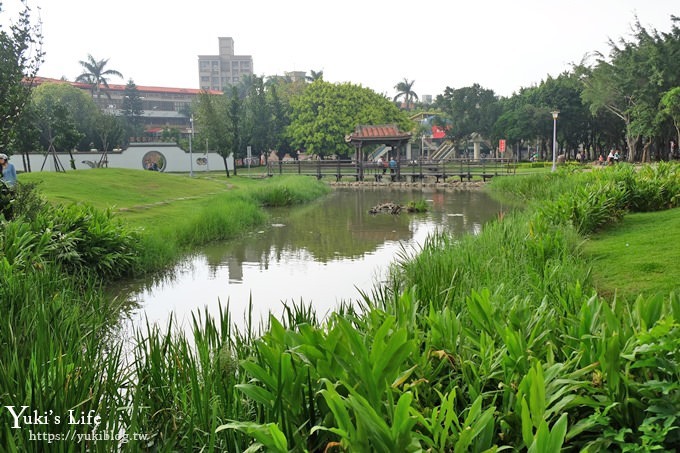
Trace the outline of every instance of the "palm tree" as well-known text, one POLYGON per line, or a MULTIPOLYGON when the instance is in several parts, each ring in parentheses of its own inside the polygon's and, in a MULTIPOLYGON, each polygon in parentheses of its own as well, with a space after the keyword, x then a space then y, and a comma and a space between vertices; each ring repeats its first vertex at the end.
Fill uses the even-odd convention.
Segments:
MULTIPOLYGON (((83 82, 91 85, 91 90, 93 95, 96 95, 97 99, 100 99, 101 93, 100 88, 102 85, 107 89, 109 89, 107 76, 117 76, 123 79, 123 75, 119 71, 112 69, 104 69, 109 60, 107 59, 97 61, 92 56, 88 54, 88 61, 79 61, 79 62, 85 71, 74 80, 77 82, 83 82)), ((111 95, 105 91, 105 93, 109 99, 111 95)))
POLYGON ((394 87, 397 91, 397 95, 393 98, 395 103, 399 98, 403 97, 406 105, 406 109, 410 110, 412 103, 413 99, 418 100, 418 95, 412 90, 415 80, 409 82, 407 78, 405 78, 394 87))
POLYGON ((252 89, 255 82, 257 76, 248 74, 242 76, 238 84, 237 89, 239 99, 245 99, 252 89))
MULTIPOLYGON (((268 76, 264 82, 265 87, 268 88, 275 86, 280 86, 284 84, 289 84, 293 82, 293 80, 290 75, 287 74, 283 76, 278 75, 268 76)), ((256 82, 257 80, 253 78, 253 82, 256 82)))
POLYGON ((323 80, 323 70, 318 71, 310 70, 310 75, 306 76, 306 80, 310 82, 313 82, 317 80, 323 80))

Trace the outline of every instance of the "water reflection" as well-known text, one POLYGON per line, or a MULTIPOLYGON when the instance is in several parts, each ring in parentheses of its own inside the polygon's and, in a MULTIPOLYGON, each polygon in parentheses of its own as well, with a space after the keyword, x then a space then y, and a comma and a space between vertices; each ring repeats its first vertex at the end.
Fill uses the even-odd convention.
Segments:
POLYGON ((337 307, 340 301, 354 301, 360 297, 359 290, 369 292, 378 281, 383 279, 389 266, 400 253, 414 253, 430 234, 438 230, 445 230, 456 235, 479 232, 483 224, 498 213, 500 206, 481 191, 440 191, 365 189, 338 189, 322 200, 299 208, 271 210, 270 226, 253 232, 238 240, 203 247, 173 270, 171 277, 158 281, 130 283, 123 293, 139 307, 132 316, 140 323, 146 315, 151 322, 166 322, 171 311, 180 322, 190 320, 191 312, 205 306, 217 310, 218 302, 228 305, 237 324, 247 310, 252 299, 255 319, 270 313, 279 316, 284 302, 310 302, 321 317, 337 307), (422 214, 368 214, 371 207, 389 201, 404 205, 410 201, 427 199, 432 210, 422 214))

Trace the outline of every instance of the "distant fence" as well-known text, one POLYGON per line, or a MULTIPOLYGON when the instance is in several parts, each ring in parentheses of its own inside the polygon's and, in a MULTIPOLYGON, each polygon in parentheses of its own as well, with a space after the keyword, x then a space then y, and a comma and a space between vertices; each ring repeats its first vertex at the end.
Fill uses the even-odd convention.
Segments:
POLYGON ((457 158, 438 161, 418 160, 399 160, 392 168, 386 163, 382 165, 376 162, 358 162, 351 160, 305 160, 271 161, 267 164, 267 176, 300 174, 321 179, 327 177, 339 181, 343 179, 352 179, 356 181, 373 180, 378 181, 408 181, 412 182, 430 180, 437 182, 445 182, 450 178, 457 178, 461 181, 481 180, 485 181, 496 176, 515 174, 516 166, 514 162, 506 159, 494 159, 490 158, 482 159, 457 158))

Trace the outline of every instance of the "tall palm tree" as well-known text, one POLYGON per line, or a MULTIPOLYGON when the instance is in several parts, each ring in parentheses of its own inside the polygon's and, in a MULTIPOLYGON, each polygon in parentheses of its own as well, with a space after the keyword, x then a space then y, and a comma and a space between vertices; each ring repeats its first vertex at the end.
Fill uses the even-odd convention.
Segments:
POLYGON ((305 77, 308 82, 313 82, 317 80, 323 80, 323 70, 318 71, 310 70, 310 75, 305 77))
POLYGON ((239 99, 245 99, 252 89, 255 82, 257 76, 248 74, 242 76, 237 86, 237 90, 239 99))
POLYGON ((406 109, 409 110, 411 109, 413 99, 418 100, 418 95, 412 90, 415 80, 411 81, 405 78, 394 87, 397 91, 397 95, 393 98, 394 102, 398 101, 398 99, 403 97, 406 105, 406 109))
MULTIPOLYGON (((122 78, 124 77, 119 71, 112 69, 105 69, 109 59, 100 60, 98 61, 88 54, 88 61, 79 61, 85 72, 76 77, 75 81, 90 84, 92 93, 99 100, 101 96, 101 87, 102 85, 107 89, 109 88, 107 76, 116 76, 122 78)), ((106 91, 105 93, 109 99, 111 95, 106 91)))
MULTIPOLYGON (((287 74, 282 76, 278 75, 268 76, 264 82, 265 87, 268 88, 275 86, 280 86, 284 84, 289 84, 293 82, 293 80, 290 75, 287 74)), ((253 78, 253 82, 256 82, 257 80, 253 78)))

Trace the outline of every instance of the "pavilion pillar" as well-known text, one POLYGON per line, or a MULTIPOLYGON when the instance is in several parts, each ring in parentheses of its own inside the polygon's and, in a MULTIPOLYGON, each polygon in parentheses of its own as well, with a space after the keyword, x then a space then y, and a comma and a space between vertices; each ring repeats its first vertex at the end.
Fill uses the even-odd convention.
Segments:
POLYGON ((358 147, 357 146, 356 165, 356 172, 358 180, 359 181, 363 181, 364 177, 363 176, 363 151, 361 141, 358 147))

